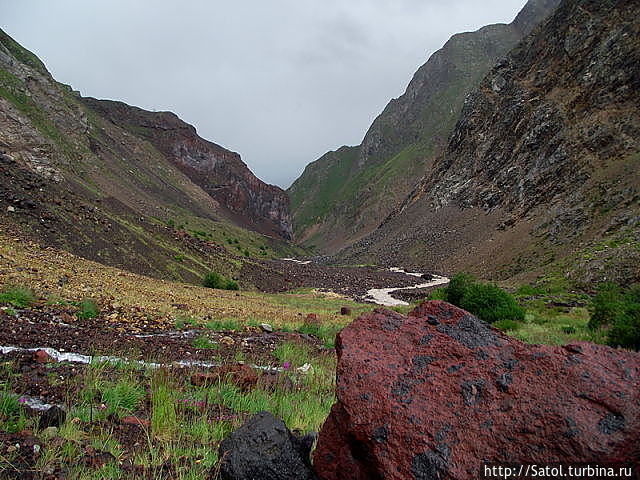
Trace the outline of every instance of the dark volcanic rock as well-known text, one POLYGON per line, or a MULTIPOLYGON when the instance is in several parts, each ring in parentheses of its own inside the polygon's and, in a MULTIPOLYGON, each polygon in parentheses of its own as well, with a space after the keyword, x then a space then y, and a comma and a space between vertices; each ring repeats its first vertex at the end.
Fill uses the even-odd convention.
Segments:
POLYGON ((343 330, 337 338, 337 401, 321 432, 314 458, 314 466, 322 479, 460 479, 479 478, 482 462, 536 463, 551 462, 637 462, 640 457, 640 354, 584 343, 561 347, 528 345, 507 336, 464 311, 444 302, 424 302, 407 317, 382 309, 363 316, 343 330))
POLYGON ((241 428, 234 432, 220 444, 219 456, 222 460, 219 477, 223 480, 250 480, 254 479, 267 480, 312 480, 317 479, 310 466, 309 455, 314 438, 311 434, 302 438, 298 438, 291 434, 283 422, 277 419, 268 412, 260 412, 249 419, 241 428))
POLYGON ((38 426, 41 430, 45 429, 49 427, 53 427, 60 428, 64 423, 66 419, 66 412, 60 407, 56 406, 52 406, 47 410, 42 413, 39 419, 38 426))

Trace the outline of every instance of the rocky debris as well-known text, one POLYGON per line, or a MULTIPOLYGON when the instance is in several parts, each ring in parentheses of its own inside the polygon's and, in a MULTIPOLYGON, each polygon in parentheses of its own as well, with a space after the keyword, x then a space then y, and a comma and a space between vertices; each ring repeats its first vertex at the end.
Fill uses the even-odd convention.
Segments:
POLYGON ((38 363, 46 363, 53 362, 54 360, 46 351, 42 350, 38 350, 34 352, 33 357, 34 361, 38 363))
POLYGON ((295 385, 289 376, 274 370, 265 370, 258 380, 258 385, 264 390, 272 392, 278 391, 285 392, 290 392, 295 390, 295 385))
POLYGON ((66 414, 65 410, 58 406, 53 406, 41 413, 38 423, 38 427, 41 431, 49 427, 53 427, 60 428, 64 423, 66 419, 66 414))
POLYGON ((98 469, 112 462, 116 462, 116 459, 111 453, 107 452, 97 452, 93 454, 87 454, 81 459, 81 463, 86 467, 91 468, 98 469))
POLYGON ((219 450, 219 456, 221 460, 219 475, 220 480, 251 480, 255 479, 266 480, 313 480, 317 478, 313 472, 310 462, 309 456, 314 439, 313 434, 300 438, 293 435, 282 421, 275 418, 270 412, 259 412, 221 443, 219 450))
POLYGON ((424 302, 407 316, 383 309, 364 315, 340 332, 337 339, 337 401, 322 429, 314 458, 314 466, 322 479, 457 479, 480 478, 481 463, 612 462, 638 463, 640 456, 640 354, 587 343, 579 343, 561 347, 529 345, 507 336, 463 310, 441 301, 424 302))

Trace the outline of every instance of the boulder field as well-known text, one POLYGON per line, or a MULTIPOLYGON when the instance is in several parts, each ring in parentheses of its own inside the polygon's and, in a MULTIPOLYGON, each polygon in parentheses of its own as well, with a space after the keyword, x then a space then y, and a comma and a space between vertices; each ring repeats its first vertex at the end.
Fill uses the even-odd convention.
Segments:
POLYGON ((465 311, 445 302, 432 301, 423 303, 407 316, 383 309, 364 315, 340 332, 337 338, 337 401, 321 431, 314 455, 314 468, 322 480, 408 480, 481 478, 484 463, 507 463, 592 462, 601 465, 612 461, 640 467, 640 354, 587 343, 578 343, 557 347, 525 344, 504 334, 465 311))

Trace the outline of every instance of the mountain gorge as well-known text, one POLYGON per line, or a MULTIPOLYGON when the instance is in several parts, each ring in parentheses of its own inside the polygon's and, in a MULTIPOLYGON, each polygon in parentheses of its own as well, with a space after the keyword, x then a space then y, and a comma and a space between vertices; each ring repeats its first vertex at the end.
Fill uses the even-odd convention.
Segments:
POLYGON ((439 269, 470 269, 486 277, 505 278, 552 264, 562 257, 571 263, 565 274, 586 286, 597 280, 636 281, 640 278, 639 195, 640 180, 638 166, 640 146, 639 90, 640 38, 639 6, 637 2, 572 0, 563 2, 552 17, 493 67, 467 99, 446 149, 400 207, 390 214, 378 230, 341 254, 344 261, 363 261, 377 259, 439 269))
POLYGON ((291 198, 297 240, 325 252, 334 252, 373 231, 394 208, 405 199, 421 176, 432 167, 434 160, 445 147, 461 111, 465 97, 480 81, 493 65, 557 7, 558 0, 530 0, 511 24, 490 25, 477 31, 455 35, 416 72, 403 95, 391 101, 373 123, 359 146, 342 148, 328 153, 306 167, 304 174, 287 190, 291 198))
POLYGON ((288 200, 285 192, 256 178, 236 154, 199 137, 194 128, 168 112, 150 112, 118 102, 84 98, 70 88, 55 81, 40 60, 0 30, 0 199, 3 222, 44 241, 94 260, 151 275, 198 282, 203 272, 215 268, 229 275, 236 275, 244 262, 231 257, 285 249, 292 232, 288 200), (233 244, 233 252, 225 251, 225 245, 233 244))

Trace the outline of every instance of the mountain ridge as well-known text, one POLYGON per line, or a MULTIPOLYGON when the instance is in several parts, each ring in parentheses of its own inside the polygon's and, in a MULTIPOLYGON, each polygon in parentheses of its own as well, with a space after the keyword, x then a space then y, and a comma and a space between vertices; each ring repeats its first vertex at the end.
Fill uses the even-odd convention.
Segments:
POLYGON ((598 3, 587 0, 566 0, 542 26, 493 67, 467 99, 446 150, 402 205, 389 215, 378 230, 340 254, 343 260, 360 261, 383 258, 390 263, 419 264, 424 268, 467 269, 489 278, 504 279, 531 271, 557 270, 585 288, 597 281, 631 282, 640 280, 639 186, 640 120, 637 105, 640 25, 637 20, 638 5, 610 0, 598 3))
POLYGON ((279 187, 265 185, 251 173, 237 154, 198 137, 194 128, 170 113, 155 113, 117 103, 83 98, 70 87, 56 82, 40 60, 0 30, 0 211, 5 223, 15 224, 26 234, 90 259, 157 277, 199 282, 204 272, 215 269, 229 276, 239 275, 250 256, 267 255, 291 250, 287 243, 291 230, 287 196, 279 187), (188 171, 179 164, 190 156, 211 167, 211 172, 188 171), (135 125, 133 112, 149 126, 157 127, 153 135, 141 125, 135 125), (123 115, 117 115, 109 108, 115 105, 122 109, 123 115), (206 187, 211 184, 225 186, 217 191, 206 187))
POLYGON ((518 41, 555 8, 559 0, 531 0, 511 24, 489 25, 478 30, 454 35, 417 70, 403 95, 390 101, 383 111, 373 122, 359 146, 343 147, 312 162, 288 190, 292 203, 295 235, 298 241, 308 245, 324 245, 324 251, 333 252, 361 238, 375 229, 397 204, 401 203, 447 143, 448 137, 454 127, 465 96, 500 57, 508 52, 518 41))

